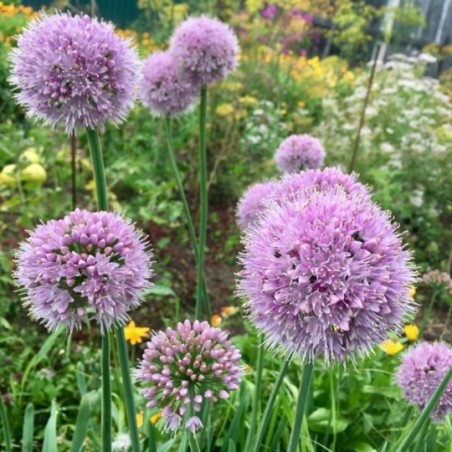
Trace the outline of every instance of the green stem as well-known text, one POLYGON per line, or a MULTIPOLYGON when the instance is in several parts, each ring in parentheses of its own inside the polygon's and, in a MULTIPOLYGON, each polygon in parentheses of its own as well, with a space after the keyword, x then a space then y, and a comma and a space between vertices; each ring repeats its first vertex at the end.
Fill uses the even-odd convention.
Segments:
POLYGON ((447 386, 449 381, 452 376, 452 368, 450 368, 448 372, 445 376, 429 401, 422 411, 418 418, 411 429, 409 433, 405 437, 399 446, 397 447, 396 452, 403 452, 411 449, 408 449, 414 441, 419 432, 421 431, 424 425, 428 420, 430 415, 447 386))
POLYGON ((260 426, 257 435, 257 439, 252 450, 255 452, 259 452, 261 450, 260 446, 264 439, 267 427, 271 417, 273 408, 279 392, 281 386, 289 365, 291 359, 291 355, 282 365, 276 382, 274 386, 271 394, 266 406, 260 426))
POLYGON ((112 441, 111 434, 111 396, 110 373, 110 341, 108 332, 104 332, 102 336, 102 451, 107 452, 111 451, 111 445, 112 441))
POLYGON ((99 137, 97 130, 87 129, 87 135, 91 153, 91 157, 95 182, 96 194, 98 210, 105 211, 108 209, 108 201, 106 181, 101 147, 99 137))
POLYGON ((3 402, 3 397, 1 393, 0 396, 0 420, 2 421, 4 434, 4 442, 5 450, 6 452, 10 452, 12 450, 11 439, 10 428, 8 420, 8 418, 5 406, 3 402))
POLYGON ((205 84, 201 88, 201 94, 199 132, 199 180, 200 202, 199 240, 198 256, 197 263, 197 285, 196 308, 196 318, 200 320, 201 314, 201 305, 204 300, 204 308, 206 317, 210 321, 211 317, 210 304, 207 298, 203 296, 204 266, 206 239, 208 215, 207 173, 206 142, 206 125, 207 103, 207 88, 205 84))
POLYGON ((424 314, 419 333, 419 337, 421 337, 424 332, 432 313, 433 307, 437 296, 437 292, 435 289, 432 294, 430 302, 424 314))
POLYGON ((296 452, 298 448, 299 442, 302 423, 307 400, 311 384, 312 383, 313 371, 314 366, 313 363, 306 363, 304 367, 303 374, 299 390, 297 409, 296 413, 295 420, 290 439, 289 443, 288 452, 296 452))
MULTIPOLYGON (((116 336, 120 366, 125 397, 126 410, 129 426, 133 452, 140 452, 138 432, 136 421, 136 413, 127 352, 127 346, 123 328, 119 327, 116 331, 116 336)), ((108 197, 102 152, 99 137, 97 130, 88 129, 87 132, 90 148, 96 191, 98 210, 106 211, 108 208, 108 197)), ((103 436, 104 440, 104 450, 110 450, 111 444, 111 401, 109 351, 109 343, 103 342, 102 352, 103 372, 103 409, 108 410, 108 421, 103 415, 103 432, 107 435, 106 430, 108 427, 109 446, 106 446, 106 437, 103 436), (108 387, 105 385, 108 379, 108 387)), ((108 334, 104 334, 104 339, 108 334)))
POLYGON ((264 348, 261 337, 259 340, 259 344, 257 357, 256 370, 255 394, 254 396, 252 410, 250 425, 249 430, 247 436, 245 450, 249 450, 250 444, 256 429, 256 425, 259 406, 261 395, 261 388, 263 365, 264 348))
MULTIPOLYGON (((193 416, 195 416, 194 405, 194 398, 195 396, 194 387, 190 387, 189 389, 190 397, 191 400, 189 405, 188 414, 188 419, 189 419, 193 416)), ((191 432, 189 432, 189 440, 190 448, 191 452, 200 452, 200 449, 196 439, 196 434, 191 432)))
POLYGON ((132 452, 140 452, 138 429, 136 421, 136 411, 133 390, 130 376, 130 372, 127 349, 127 345, 123 328, 119 327, 116 331, 116 337, 121 373, 125 397, 126 411, 132 445, 132 452))

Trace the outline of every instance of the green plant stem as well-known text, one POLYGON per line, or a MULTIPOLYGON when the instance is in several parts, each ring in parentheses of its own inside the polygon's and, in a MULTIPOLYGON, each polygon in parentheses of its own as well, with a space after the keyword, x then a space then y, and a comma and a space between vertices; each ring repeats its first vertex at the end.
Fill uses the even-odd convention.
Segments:
POLYGON ((288 452, 296 452, 298 448, 302 423, 307 400, 311 384, 312 383, 313 371, 314 366, 313 363, 306 363, 304 367, 303 374, 299 390, 297 409, 294 424, 291 435, 289 443, 288 452))
POLYGON ((208 214, 207 172, 206 143, 206 125, 207 103, 207 88, 205 84, 201 88, 200 114, 199 129, 199 180, 200 202, 199 241, 197 268, 197 285, 196 308, 196 318, 200 320, 201 314, 201 305, 204 301, 204 313, 210 322, 211 317, 210 304, 207 298, 203 297, 204 264, 208 214))
POLYGON ((101 427, 102 435, 102 451, 107 452, 111 451, 111 418, 112 420, 111 411, 111 393, 110 370, 110 340, 108 331, 102 335, 102 429, 101 427))
POLYGON ((8 420, 8 418, 5 406, 3 402, 3 397, 1 393, 0 396, 0 419, 3 426, 4 436, 4 444, 5 450, 6 452, 10 452, 12 450, 11 439, 10 428, 8 420))
POLYGON ((273 413, 272 411, 280 389, 284 378, 291 360, 291 355, 282 365, 276 382, 274 386, 264 412, 262 420, 258 430, 257 437, 252 450, 255 452, 261 451, 260 446, 263 441, 266 431, 268 424, 273 413))
POLYGON ((127 416, 132 447, 132 452, 140 452, 140 448, 138 430, 136 419, 136 411, 133 390, 131 381, 127 347, 124 330, 121 326, 116 329, 116 339, 120 366, 125 398, 126 412, 127 416))
POLYGON ((452 368, 450 368, 448 372, 443 379, 429 401, 424 408, 418 418, 409 432, 402 441, 397 448, 395 452, 404 452, 410 450, 410 446, 414 441, 419 432, 423 429, 424 425, 429 419, 430 415, 447 386, 449 381, 452 376, 452 368))
MULTIPOLYGON (((199 253, 195 230, 189 206, 178 167, 173 145, 172 130, 172 121, 169 115, 165 117, 165 126, 168 149, 170 160, 174 175, 179 191, 182 202, 187 224, 191 244, 195 258, 196 264, 197 266, 198 264, 199 253)), ((208 296, 206 288, 204 273, 203 272, 202 285, 202 296, 204 300, 208 300, 208 296)), ((210 316, 208 316, 208 320, 210 321, 210 316)))
MULTIPOLYGON (((111 451, 111 389, 110 366, 110 342, 108 332, 103 332, 102 339, 102 430, 102 448, 103 452, 111 451)), ((98 131, 93 129, 87 129, 87 134, 91 155, 94 177, 98 210, 105 211, 108 209, 108 199, 105 175, 103 160, 98 131)))
POLYGON ((438 293, 435 289, 432 294, 431 299, 426 311, 425 311, 419 332, 419 337, 421 337, 425 330, 432 313, 433 307, 438 293))
POLYGON ((262 342, 262 338, 260 336, 259 340, 259 344, 257 356, 256 371, 255 393, 254 396, 252 410, 250 425, 247 436, 245 450, 249 450, 252 438, 256 429, 256 425, 258 412, 261 395, 261 385, 262 379, 263 363, 264 347, 262 342))
MULTIPOLYGON (((193 416, 195 416, 194 405, 194 401, 195 393, 194 388, 192 385, 189 389, 190 399, 191 400, 188 409, 188 419, 189 419, 193 416)), ((191 432, 188 433, 189 437, 189 441, 190 447, 191 452, 200 452, 200 449, 196 439, 196 434, 191 432)))

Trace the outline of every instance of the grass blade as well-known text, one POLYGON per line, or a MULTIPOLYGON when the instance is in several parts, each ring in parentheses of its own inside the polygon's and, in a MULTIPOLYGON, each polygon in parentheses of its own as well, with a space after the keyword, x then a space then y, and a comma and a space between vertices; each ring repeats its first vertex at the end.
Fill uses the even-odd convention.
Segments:
POLYGON ((32 403, 29 403, 26 408, 24 416, 23 426, 22 445, 22 452, 31 452, 33 447, 34 422, 34 407, 32 403))
POLYGON ((43 445, 42 452, 58 452, 57 445, 57 434, 56 430, 57 426, 57 417, 58 413, 57 406, 55 400, 52 400, 51 411, 49 419, 45 428, 43 445))
POLYGON ((4 441, 5 451, 7 452, 11 452, 12 448, 11 441, 11 437, 9 423, 7 414, 5 406, 3 402, 3 398, 1 394, 0 395, 0 418, 2 422, 4 433, 4 441))
POLYGON ((82 396, 77 416, 74 434, 71 447, 71 452, 78 452, 82 450, 83 444, 87 434, 90 420, 90 411, 89 396, 90 395, 86 394, 82 396))

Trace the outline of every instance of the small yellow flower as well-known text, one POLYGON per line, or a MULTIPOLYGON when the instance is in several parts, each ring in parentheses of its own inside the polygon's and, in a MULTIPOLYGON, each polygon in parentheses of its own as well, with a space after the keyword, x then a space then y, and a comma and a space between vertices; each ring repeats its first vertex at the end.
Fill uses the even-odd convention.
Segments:
POLYGON ((379 347, 387 354, 392 356, 396 354, 401 351, 404 347, 402 343, 398 342, 396 342, 390 339, 387 339, 381 343, 379 347))
POLYGON ((136 420, 137 426, 138 428, 142 427, 143 423, 143 413, 141 410, 140 412, 136 414, 136 420))
POLYGON ((150 422, 155 425, 162 416, 162 415, 160 412, 154 415, 150 418, 150 422))
POLYGON ((32 163, 22 170, 21 174, 21 178, 23 181, 40 184, 44 183, 46 181, 47 175, 46 171, 43 166, 38 163, 32 163))
POLYGON ((223 117, 231 115, 233 112, 234 114, 234 107, 230 104, 220 104, 216 109, 216 114, 223 117))
POLYGON ((218 326, 222 323, 222 319, 220 315, 216 314, 213 314, 211 318, 211 324, 213 327, 217 327, 218 326))
POLYGON ((149 328, 141 327, 136 327, 135 323, 136 322, 132 321, 124 328, 125 338, 132 344, 130 345, 134 345, 142 342, 143 338, 147 336, 150 330, 149 328))
POLYGON ((224 319, 225 318, 229 317, 235 314, 239 311, 239 308, 234 306, 229 306, 221 308, 221 315, 224 319))
POLYGON ((239 102, 244 105, 249 106, 257 105, 258 104, 258 100, 255 97, 247 95, 239 98, 239 102))
POLYGON ((297 106, 301 108, 304 108, 306 104, 304 101, 298 101, 297 106))
POLYGON ((409 298, 414 299, 414 297, 416 293, 416 287, 412 285, 409 286, 408 296, 409 298))
POLYGON ((404 326, 404 331, 406 336, 409 341, 414 341, 418 338, 419 334, 419 329, 416 325, 412 324, 408 324, 404 326))

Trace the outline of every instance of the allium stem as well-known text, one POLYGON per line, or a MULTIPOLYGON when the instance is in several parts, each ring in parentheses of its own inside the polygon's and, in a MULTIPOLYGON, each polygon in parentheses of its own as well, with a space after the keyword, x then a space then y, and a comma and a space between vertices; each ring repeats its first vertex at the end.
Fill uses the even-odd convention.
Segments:
MULTIPOLYGON (((133 452, 139 452, 139 443, 138 432, 136 422, 136 414, 127 353, 127 345, 125 339, 123 327, 119 327, 116 331, 116 336, 120 365, 125 397, 127 416, 128 419, 133 452)), ((102 342, 102 389, 103 399, 102 403, 103 417, 103 444, 104 450, 111 450, 111 399, 110 376, 110 354, 108 338, 108 334, 104 334, 102 342)), ((102 152, 99 137, 97 130, 87 129, 88 140, 90 147, 96 191, 98 209, 106 211, 108 208, 108 199, 102 152)))
POLYGON ((438 293, 435 289, 432 294, 430 302, 423 316, 423 317, 419 332, 419 337, 423 337, 422 336, 427 326, 430 319, 435 301, 438 293))
POLYGON ((111 392, 110 369, 110 340, 108 331, 103 333, 102 338, 102 410, 102 425, 101 429, 102 433, 102 451, 107 452, 111 451, 112 438, 111 431, 111 421, 112 417, 111 412, 111 392))
POLYGON ((398 452, 403 452, 409 450, 410 445, 414 442, 415 438, 422 429, 424 425, 428 420, 432 412, 437 404, 443 393, 446 389, 450 379, 452 378, 452 368, 450 368, 448 372, 443 379, 429 401, 424 408, 408 434, 399 445, 395 451, 398 452))
POLYGON ((266 406, 261 423, 258 430, 257 439, 254 444, 253 451, 258 452, 261 450, 260 446, 263 441, 270 419, 273 413, 273 408, 279 392, 281 386, 291 360, 291 355, 282 365, 276 382, 266 406))
POLYGON ((197 264, 197 286, 196 309, 196 319, 199 319, 201 314, 201 305, 204 300, 205 315, 210 322, 211 315, 210 304, 207 297, 203 297, 204 261, 205 257, 206 235, 207 230, 208 210, 207 177, 206 139, 206 123, 207 101, 207 88, 204 84, 201 88, 201 93, 199 133, 199 179, 200 201, 199 239, 199 248, 197 264))
POLYGON ((312 381, 313 373, 313 363, 309 362, 305 364, 299 390, 297 409, 294 424, 291 435, 289 443, 288 452, 296 452, 298 448, 299 441, 302 423, 307 400, 312 381))
POLYGON ((116 328, 116 338, 123 385, 125 396, 126 412, 128 421, 133 452, 139 452, 140 450, 138 430, 136 420, 136 411, 133 390, 130 375, 129 363, 127 349, 127 345, 123 327, 116 328))
MULTIPOLYGON (((167 142, 170 159, 176 181, 182 201, 188 227, 189 235, 195 258, 196 264, 198 261, 199 253, 195 230, 189 206, 178 167, 174 151, 172 133, 172 125, 171 116, 165 116, 165 123, 167 142)), ((204 300, 208 300, 208 295, 207 293, 205 279, 203 273, 202 284, 202 296, 204 300)))
POLYGON ((245 450, 249 450, 252 438, 256 429, 256 425, 260 399, 261 395, 261 389, 262 375, 263 365, 264 347, 262 342, 262 338, 260 335, 257 357, 256 368, 256 372, 255 393, 253 401, 251 418, 249 430, 247 436, 245 450))

